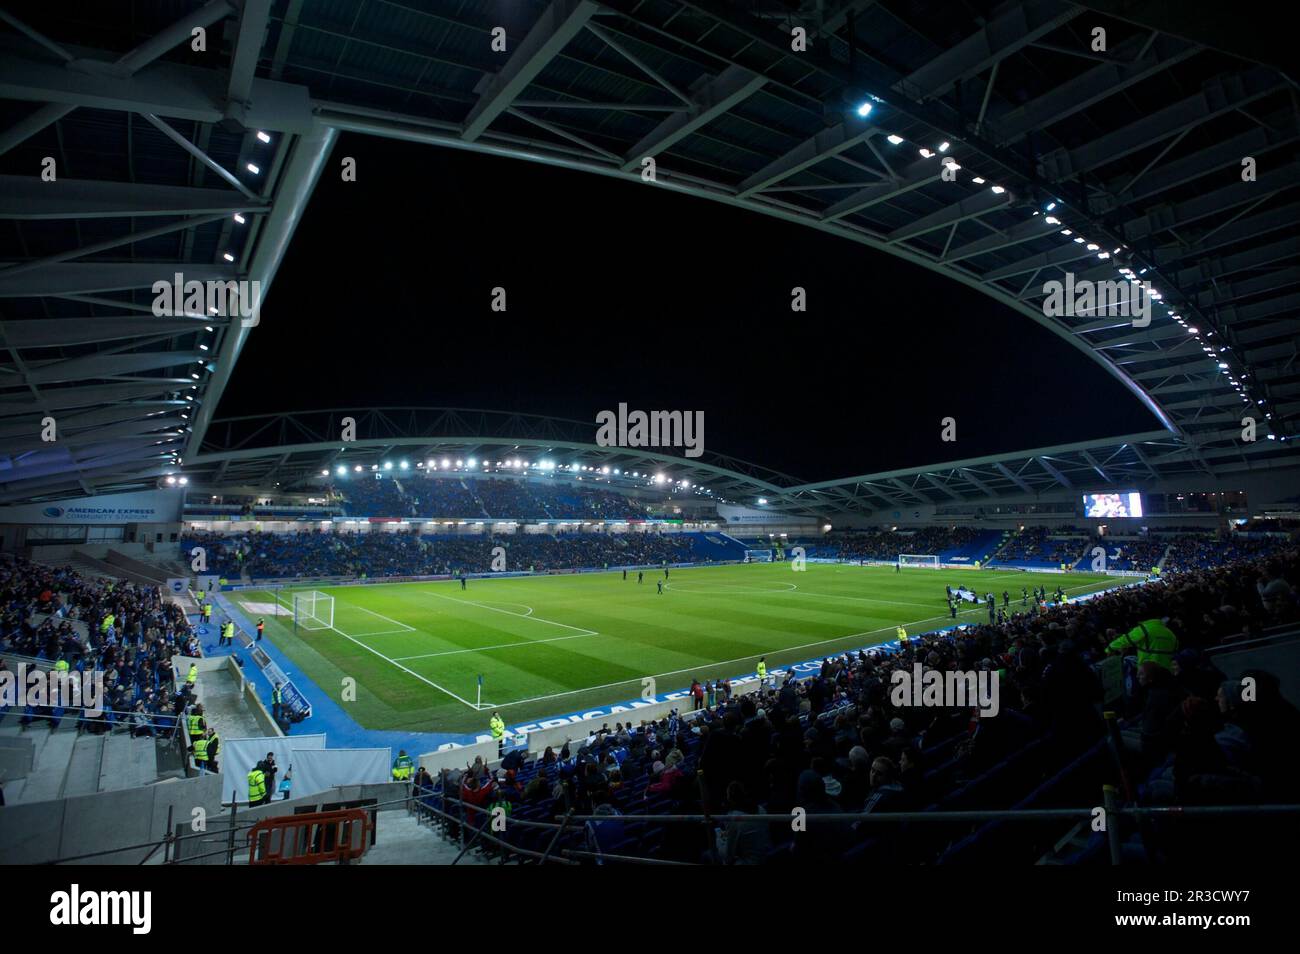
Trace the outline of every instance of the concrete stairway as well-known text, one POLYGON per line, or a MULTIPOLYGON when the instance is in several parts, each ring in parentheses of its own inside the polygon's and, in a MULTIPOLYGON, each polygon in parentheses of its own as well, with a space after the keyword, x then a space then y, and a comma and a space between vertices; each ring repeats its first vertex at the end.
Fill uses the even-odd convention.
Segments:
POLYGON ((11 715, 0 728, 0 736, 23 738, 31 742, 34 749, 32 769, 25 778, 4 780, 6 804, 56 800, 65 797, 146 786, 158 781, 158 766, 154 739, 148 736, 132 739, 126 732, 98 734, 79 733, 67 722, 52 732, 47 725, 34 725, 24 729, 19 725, 17 716, 11 715))
POLYGON ((156 743, 152 736, 143 736, 132 739, 128 733, 105 735, 102 764, 97 789, 103 791, 140 787, 154 783, 158 776, 157 758, 155 753, 156 743))
MULTIPOLYGON (((380 812, 377 817, 377 833, 376 844, 368 850, 361 860, 361 865, 449 865, 460 852, 460 845, 448 841, 434 828, 427 824, 421 824, 415 815, 402 810, 380 812)), ((471 850, 459 861, 457 865, 486 865, 494 862, 471 850)))
POLYGON ((65 797, 92 794, 99 790, 99 783, 103 767, 105 736, 84 733, 76 736, 70 758, 66 767, 64 781, 58 797, 65 797))

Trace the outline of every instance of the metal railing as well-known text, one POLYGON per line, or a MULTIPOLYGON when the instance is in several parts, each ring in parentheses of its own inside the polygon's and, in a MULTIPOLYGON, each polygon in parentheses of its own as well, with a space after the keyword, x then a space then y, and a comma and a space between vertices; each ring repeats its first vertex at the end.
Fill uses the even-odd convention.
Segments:
MULTIPOLYGON (((509 853, 544 863, 578 859, 661 866, 702 864, 694 862, 555 847, 561 835, 587 823, 638 823, 703 826, 705 847, 700 855, 712 853, 711 835, 713 827, 736 823, 789 824, 792 816, 766 813, 580 814, 570 811, 551 822, 508 818, 505 828, 520 827, 552 830, 555 834, 545 853, 519 847, 466 820, 466 802, 444 792, 429 791, 426 795, 414 794, 414 799, 435 797, 459 806, 460 813, 451 813, 423 803, 416 806, 416 812, 429 812, 455 826, 462 848, 456 862, 482 839, 502 849, 501 863, 506 863, 509 853), (467 826, 474 832, 467 842, 465 835, 467 826)), ((966 810, 808 813, 802 816, 804 825, 849 824, 870 827, 1000 822, 1024 823, 1048 821, 1091 822, 1096 818, 1097 806, 1070 808, 1023 809, 972 809, 966 810)), ((1193 806, 1131 806, 1119 804, 1116 786, 1103 785, 1102 803, 1109 817, 1106 828, 1111 864, 1118 865, 1122 859, 1121 827, 1115 819, 1130 818, 1142 832, 1145 823, 1162 818, 1188 819, 1242 815, 1257 816, 1300 816, 1300 804, 1193 806)), ((490 810, 480 806, 470 806, 471 811, 487 818, 490 810)))
MULTIPOLYGON (((587 861, 658 866, 694 865, 700 862, 623 854, 560 845, 565 833, 579 833, 587 823, 645 823, 667 826, 684 825, 701 826, 707 843, 714 827, 732 823, 789 824, 789 815, 754 813, 720 815, 709 813, 642 814, 597 814, 568 811, 549 822, 506 817, 503 831, 492 831, 490 808, 467 803, 455 795, 435 788, 425 789, 412 786, 400 797, 363 806, 366 813, 400 807, 440 827, 444 837, 459 844, 461 851, 450 864, 457 864, 468 852, 491 845, 501 865, 512 861, 571 866, 587 861), (501 836, 513 829, 532 829, 552 833, 544 849, 522 847, 501 836)), ((236 801, 220 827, 186 834, 176 834, 173 809, 169 807, 166 834, 160 838, 99 851, 59 857, 42 863, 48 865, 68 864, 139 851, 144 853, 136 865, 146 865, 162 850, 162 864, 190 864, 224 856, 226 866, 235 864, 235 856, 247 850, 248 833, 271 818, 290 817, 274 815, 243 821, 236 801), (195 841, 202 843, 226 842, 222 847, 182 857, 180 846, 195 841)), ((1073 808, 933 811, 809 813, 802 817, 807 826, 850 823, 870 827, 990 822, 1089 821, 1095 817, 1096 806, 1073 808)), ((1163 818, 1189 819, 1238 816, 1300 816, 1300 805, 1134 806, 1119 805, 1115 787, 1104 786, 1103 803, 1112 820, 1107 829, 1112 864, 1120 864, 1120 828, 1112 818, 1130 818, 1137 824, 1163 818)))

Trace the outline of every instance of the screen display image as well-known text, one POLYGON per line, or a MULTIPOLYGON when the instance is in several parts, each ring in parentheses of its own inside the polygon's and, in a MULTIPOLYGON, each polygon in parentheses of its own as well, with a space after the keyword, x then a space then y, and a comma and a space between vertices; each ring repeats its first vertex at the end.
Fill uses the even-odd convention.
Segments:
POLYGON ((1091 518, 1119 518, 1140 517, 1144 515, 1141 494, 1137 492, 1090 494, 1084 495, 1085 516, 1091 518))

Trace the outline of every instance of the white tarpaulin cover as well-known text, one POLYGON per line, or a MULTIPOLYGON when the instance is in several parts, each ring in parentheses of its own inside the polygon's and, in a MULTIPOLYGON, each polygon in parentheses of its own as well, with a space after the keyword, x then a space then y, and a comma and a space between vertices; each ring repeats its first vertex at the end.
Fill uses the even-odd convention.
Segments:
POLYGON ((295 798, 315 794, 338 786, 379 783, 391 781, 392 756, 389 748, 370 749, 339 749, 295 750, 293 754, 293 772, 291 796, 295 798))
POLYGON ((323 750, 326 745, 326 734, 316 734, 290 737, 264 737, 222 740, 219 752, 218 759, 223 776, 232 780, 224 784, 223 799, 229 797, 232 786, 237 790, 240 801, 246 801, 248 792, 247 775, 270 751, 274 753, 278 769, 276 780, 277 789, 293 763, 295 750, 323 750))

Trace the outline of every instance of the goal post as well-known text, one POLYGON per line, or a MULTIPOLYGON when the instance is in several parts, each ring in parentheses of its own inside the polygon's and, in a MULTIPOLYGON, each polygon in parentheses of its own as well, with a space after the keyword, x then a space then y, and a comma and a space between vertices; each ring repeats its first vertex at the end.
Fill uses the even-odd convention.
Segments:
POLYGON ((935 569, 939 569, 939 559, 937 555, 929 554, 899 554, 897 559, 898 565, 902 568, 911 568, 915 567, 935 569))
POLYGON ((313 590, 293 593, 293 614, 295 628, 301 628, 310 631, 329 629, 333 628, 335 599, 328 594, 313 590))

